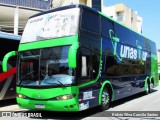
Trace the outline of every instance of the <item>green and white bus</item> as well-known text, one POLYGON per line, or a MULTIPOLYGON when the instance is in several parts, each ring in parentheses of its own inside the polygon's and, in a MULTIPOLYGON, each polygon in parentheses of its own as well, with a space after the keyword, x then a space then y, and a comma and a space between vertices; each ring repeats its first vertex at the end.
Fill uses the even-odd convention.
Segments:
POLYGON ((43 12, 35 15, 29 18, 22 36, 18 51, 17 74, 17 86, 16 90, 17 94, 17 102, 20 107, 30 109, 57 111, 80 111, 97 106, 99 106, 103 110, 108 109, 111 102, 140 92, 146 91, 146 93, 152 92, 154 87, 158 86, 158 68, 156 51, 156 47, 155 43, 106 16, 102 13, 91 8, 81 5, 70 5, 43 12))

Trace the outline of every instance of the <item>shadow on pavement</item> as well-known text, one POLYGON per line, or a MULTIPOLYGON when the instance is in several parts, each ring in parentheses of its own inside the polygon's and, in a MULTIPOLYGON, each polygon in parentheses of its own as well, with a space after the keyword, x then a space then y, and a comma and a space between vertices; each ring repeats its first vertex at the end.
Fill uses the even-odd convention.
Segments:
POLYGON ((16 99, 7 99, 9 100, 4 100, 0 101, 0 107, 5 107, 6 106, 13 105, 17 104, 16 99))
MULTIPOLYGON (((148 95, 144 92, 142 92, 137 94, 121 99, 119 100, 117 100, 111 103, 112 105, 109 107, 113 108, 117 106, 125 103, 138 98, 148 95)), ((159 90, 154 90, 153 91, 153 92, 149 94, 151 94, 159 90)))

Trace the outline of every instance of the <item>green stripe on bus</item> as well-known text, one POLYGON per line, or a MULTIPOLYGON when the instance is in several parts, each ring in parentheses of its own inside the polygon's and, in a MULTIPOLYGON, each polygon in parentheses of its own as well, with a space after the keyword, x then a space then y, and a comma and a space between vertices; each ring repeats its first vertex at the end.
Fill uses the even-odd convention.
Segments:
POLYGON ((19 45, 19 49, 18 50, 19 52, 22 51, 35 49, 48 47, 59 46, 70 45, 76 43, 74 42, 78 42, 78 35, 74 36, 66 37, 62 38, 58 38, 46 40, 38 41, 37 42, 25 43, 19 45))

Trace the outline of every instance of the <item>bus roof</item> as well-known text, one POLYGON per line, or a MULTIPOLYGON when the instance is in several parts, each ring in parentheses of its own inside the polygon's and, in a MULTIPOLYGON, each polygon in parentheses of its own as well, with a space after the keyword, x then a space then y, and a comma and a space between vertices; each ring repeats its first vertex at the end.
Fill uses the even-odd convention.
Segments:
POLYGON ((63 6, 49 10, 41 12, 42 13, 38 13, 30 17, 30 18, 38 16, 49 13, 62 10, 74 8, 84 8, 89 9, 97 13, 98 14, 99 14, 97 10, 93 8, 80 4, 72 4, 74 5, 63 6))
POLYGON ((0 38, 4 38, 14 40, 20 40, 21 38, 21 36, 12 34, 13 33, 1 32, 0 33, 0 38))

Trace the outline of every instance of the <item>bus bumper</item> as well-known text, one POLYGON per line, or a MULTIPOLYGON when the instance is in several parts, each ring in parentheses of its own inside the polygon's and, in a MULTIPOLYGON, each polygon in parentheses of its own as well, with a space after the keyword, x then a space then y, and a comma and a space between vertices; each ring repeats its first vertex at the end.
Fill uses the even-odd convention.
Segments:
POLYGON ((62 111, 66 112, 79 111, 79 106, 75 99, 73 98, 74 99, 64 100, 59 100, 55 101, 57 100, 51 101, 53 100, 46 101, 30 100, 19 98, 17 96, 16 100, 17 98, 17 102, 19 106, 19 107, 27 109, 38 110, 56 111, 62 111))

